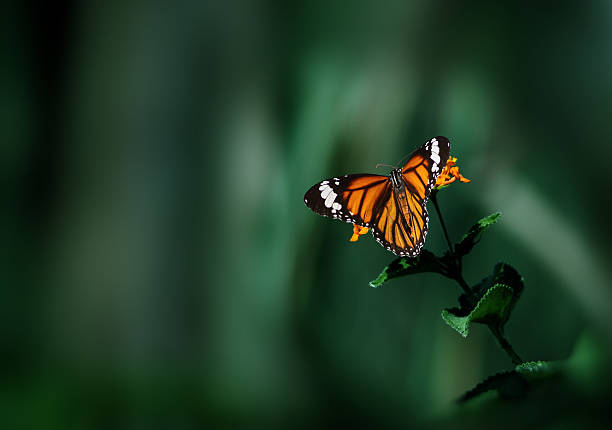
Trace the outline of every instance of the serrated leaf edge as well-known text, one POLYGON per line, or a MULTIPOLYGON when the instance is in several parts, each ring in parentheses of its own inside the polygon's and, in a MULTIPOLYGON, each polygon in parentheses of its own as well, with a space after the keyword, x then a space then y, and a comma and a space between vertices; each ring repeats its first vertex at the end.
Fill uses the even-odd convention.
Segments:
POLYGON ((474 313, 480 310, 486 300, 490 298, 490 295, 501 288, 508 290, 510 294, 510 298, 512 299, 513 289, 507 285, 498 283, 494 285, 490 288, 487 291, 478 302, 474 308, 467 316, 463 317, 457 316, 453 314, 449 310, 445 309, 442 310, 442 318, 450 327, 454 329, 465 338, 467 338, 469 331, 469 326, 472 321, 474 317, 474 313), (454 318, 461 319, 466 321, 465 326, 465 330, 461 331, 449 323, 448 315, 452 315, 454 318))
POLYGON ((376 288, 387 282, 388 278, 389 278, 387 272, 388 266, 383 269, 383 270, 377 277, 377 278, 369 282, 370 287, 375 288, 376 288))
POLYGON ((480 219, 468 229, 466 233, 464 233, 461 239, 455 245, 456 252, 460 255, 467 255, 471 250, 475 244, 479 242, 481 234, 492 225, 495 224, 502 214, 498 211, 480 219), (469 249, 466 251, 458 251, 467 246, 469 249), (470 243, 466 245, 466 241, 470 243))
POLYGON ((481 395, 489 391, 498 390, 499 386, 497 384, 507 378, 512 377, 512 375, 516 374, 520 375, 520 373, 514 370, 497 373, 489 376, 483 380, 478 383, 471 389, 465 392, 462 396, 457 399, 457 403, 464 403, 481 395))

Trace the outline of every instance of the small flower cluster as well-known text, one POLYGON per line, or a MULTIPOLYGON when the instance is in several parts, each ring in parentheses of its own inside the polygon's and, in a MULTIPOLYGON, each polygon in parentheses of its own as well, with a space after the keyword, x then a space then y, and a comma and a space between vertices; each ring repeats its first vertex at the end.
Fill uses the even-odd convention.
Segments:
POLYGON ((467 183, 471 181, 460 174, 459 167, 456 165, 457 159, 456 157, 449 157, 448 161, 438 177, 436 182, 434 188, 439 189, 447 186, 456 181, 457 179, 461 182, 467 183))
POLYGON ((369 230, 369 228, 363 227, 356 224, 353 224, 353 231, 354 231, 352 236, 350 239, 351 243, 357 241, 360 235, 362 235, 366 234, 369 230))

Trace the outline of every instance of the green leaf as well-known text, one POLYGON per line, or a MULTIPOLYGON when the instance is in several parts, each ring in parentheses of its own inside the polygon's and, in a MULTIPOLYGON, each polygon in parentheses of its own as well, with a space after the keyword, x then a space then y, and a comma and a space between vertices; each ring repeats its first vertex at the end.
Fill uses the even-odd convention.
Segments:
POLYGON ((442 312, 442 317, 446 323, 464 337, 468 337, 470 321, 490 325, 501 326, 507 320, 511 307, 513 295, 513 290, 509 286, 502 284, 496 284, 486 292, 476 305, 472 311, 465 315, 466 310, 461 308, 445 309, 442 312))
POLYGON ((548 378, 558 373, 563 369, 564 363, 551 361, 532 361, 530 362, 526 362, 516 366, 515 370, 530 380, 539 380, 548 378))
POLYGON ((499 262, 494 266, 492 274, 482 280, 472 288, 477 297, 482 297, 491 288, 497 284, 502 284, 512 288, 512 300, 506 314, 506 318, 502 321, 502 325, 506 323, 512 310, 521 296, 524 286, 523 278, 514 267, 509 264, 503 262, 499 262))
POLYGON ((469 253, 475 245, 480 239, 482 232, 495 223, 501 215, 501 213, 497 212, 481 219, 469 229, 467 233, 462 238, 455 246, 455 254, 458 256, 463 256, 469 253))
POLYGON ((371 287, 375 288, 380 286, 391 279, 402 276, 413 274, 426 272, 445 273, 444 268, 441 264, 439 259, 432 253, 426 250, 423 250, 418 256, 413 258, 409 257, 404 257, 398 258, 391 262, 380 274, 377 278, 369 283, 371 287))
MULTIPOLYGON (((457 402, 461 403, 493 390, 497 390, 501 398, 516 398, 543 386, 548 386, 546 396, 550 393, 550 384, 552 380, 561 381, 562 387, 568 391, 574 391, 578 388, 587 391, 607 386, 608 378, 602 376, 602 366, 606 366, 602 361, 598 366, 593 360, 593 354, 601 353, 601 345, 594 344, 594 339, 587 333, 578 340, 571 355, 567 360, 551 361, 536 361, 526 362, 518 365, 511 371, 499 373, 489 377, 464 394, 457 402)), ((605 360, 603 355, 595 361, 605 360)))
POLYGON ((496 390, 502 399, 514 399, 522 397, 527 393, 529 386, 527 381, 519 371, 509 371, 500 373, 490 376, 460 397, 457 401, 459 403, 463 403, 491 390, 496 390))
POLYGON ((459 403, 465 402, 480 395, 492 390, 497 390, 501 398, 506 399, 513 399, 523 397, 529 389, 539 382, 551 378, 563 372, 564 362, 531 361, 517 365, 514 370, 493 375, 481 382, 458 399, 459 403))

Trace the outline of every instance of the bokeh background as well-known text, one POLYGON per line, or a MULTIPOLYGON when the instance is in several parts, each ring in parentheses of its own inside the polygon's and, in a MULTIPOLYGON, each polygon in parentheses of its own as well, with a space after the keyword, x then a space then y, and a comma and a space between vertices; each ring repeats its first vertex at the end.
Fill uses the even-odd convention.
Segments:
MULTIPOLYGON (((540 6, 523 2, 371 1, 208 1, 176 2, 7 2, 2 12, 1 149, 3 196, 2 284, 0 288, 0 410, 5 428, 218 428, 375 426, 380 427, 534 426, 552 428, 599 424, 606 415, 612 323, 609 160, 612 155, 612 1, 558 2, 540 6), (348 242, 352 226, 316 216, 303 205, 303 193, 316 181, 339 174, 374 171, 377 163, 393 164, 435 134, 448 136, 469 184, 454 185, 439 196, 451 236, 455 241, 479 217, 498 210, 504 214, 464 263, 467 282, 478 282, 500 259, 514 265, 525 277, 526 289, 506 329, 518 353, 526 360, 571 360, 573 372, 525 398, 508 402, 493 397, 461 408, 453 401, 488 375, 510 369, 512 365, 484 327, 475 327, 466 341, 442 322, 440 309, 456 305, 458 287, 435 273, 396 280, 376 290, 367 285, 394 257, 365 235, 356 245, 348 242)), ((433 216, 426 247, 436 253, 445 250, 441 229, 433 216)))

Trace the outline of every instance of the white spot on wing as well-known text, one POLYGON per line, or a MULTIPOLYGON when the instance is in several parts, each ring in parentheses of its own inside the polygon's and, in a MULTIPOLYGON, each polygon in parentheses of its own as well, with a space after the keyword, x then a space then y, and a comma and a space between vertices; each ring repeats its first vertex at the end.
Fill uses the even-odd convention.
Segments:
POLYGON ((326 200, 329 195, 329 194, 333 192, 332 188, 328 186, 325 186, 328 188, 323 189, 321 193, 321 197, 326 200))
MULTIPOLYGON (((330 192, 325 201, 325 206, 328 208, 330 208, 334 202, 335 198, 336 198, 337 194, 332 191, 332 192, 330 192)), ((331 187, 330 190, 331 191, 331 187)))
POLYGON ((335 202, 334 202, 332 206, 333 210, 340 210, 342 206, 339 203, 335 202))
POLYGON ((437 164, 441 163, 440 162, 440 158, 438 154, 432 152, 431 157, 432 160, 437 164))

